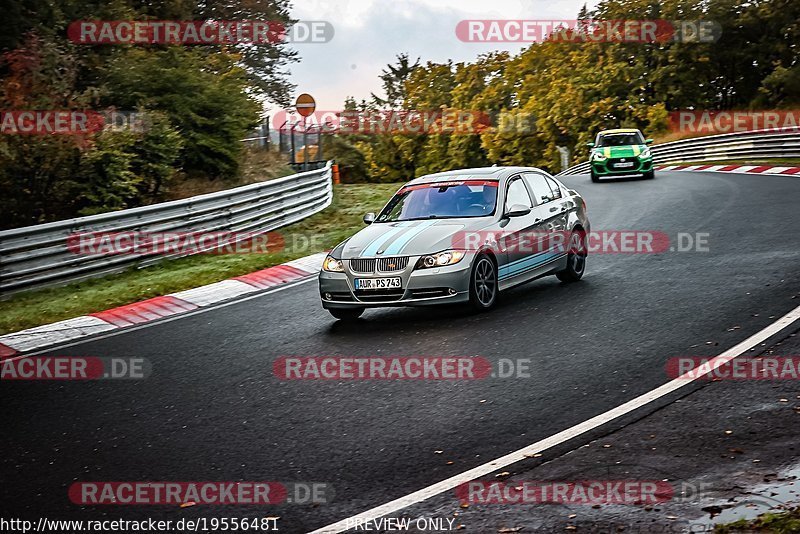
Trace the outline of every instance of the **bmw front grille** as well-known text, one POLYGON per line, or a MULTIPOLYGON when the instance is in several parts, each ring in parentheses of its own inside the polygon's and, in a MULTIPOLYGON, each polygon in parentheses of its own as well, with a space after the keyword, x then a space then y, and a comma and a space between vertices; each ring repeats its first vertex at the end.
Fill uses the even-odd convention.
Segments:
POLYGON ((380 272, 395 272, 404 270, 407 266, 409 261, 409 257, 392 257, 388 258, 377 258, 377 270, 380 272))
POLYGON ((353 272, 364 273, 373 273, 375 269, 375 259, 349 259, 350 268, 353 272))
POLYGON ((377 272, 388 273, 402 271, 408 266, 409 261, 409 257, 389 257, 385 258, 361 258, 349 260, 350 270, 355 273, 370 274, 377 272))

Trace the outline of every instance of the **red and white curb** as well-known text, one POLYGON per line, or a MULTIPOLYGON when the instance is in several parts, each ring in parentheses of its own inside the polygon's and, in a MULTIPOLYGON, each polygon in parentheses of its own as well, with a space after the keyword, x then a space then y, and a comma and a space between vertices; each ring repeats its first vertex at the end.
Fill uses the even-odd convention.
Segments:
POLYGON ((136 325, 191 311, 232 299, 306 278, 319 272, 326 253, 319 253, 231 279, 103 311, 0 336, 0 360, 17 356, 24 353, 104 332, 136 325))
POLYGON ((800 167, 773 166, 767 165, 735 165, 737 164, 723 165, 719 164, 715 165, 699 164, 701 165, 662 165, 656 166, 656 170, 667 171, 695 171, 724 172, 750 174, 792 175, 800 175, 800 167))

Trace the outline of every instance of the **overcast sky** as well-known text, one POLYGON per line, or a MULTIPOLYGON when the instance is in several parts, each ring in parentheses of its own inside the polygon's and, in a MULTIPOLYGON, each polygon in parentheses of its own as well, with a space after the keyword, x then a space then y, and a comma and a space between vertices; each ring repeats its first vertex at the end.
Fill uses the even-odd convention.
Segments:
POLYGON ((393 63, 396 55, 402 52, 409 53, 412 59, 421 58, 421 62, 470 61, 482 53, 503 48, 515 52, 524 47, 518 45, 466 43, 456 39, 455 26, 462 19, 574 19, 583 3, 594 6, 598 0, 293 0, 292 17, 301 20, 325 20, 333 25, 336 34, 331 42, 323 44, 294 44, 302 60, 290 66, 292 83, 297 84, 297 93, 307 92, 316 98, 318 110, 340 110, 346 96, 353 96, 358 100, 369 97, 371 91, 381 95, 381 83, 378 77, 386 64, 393 63))

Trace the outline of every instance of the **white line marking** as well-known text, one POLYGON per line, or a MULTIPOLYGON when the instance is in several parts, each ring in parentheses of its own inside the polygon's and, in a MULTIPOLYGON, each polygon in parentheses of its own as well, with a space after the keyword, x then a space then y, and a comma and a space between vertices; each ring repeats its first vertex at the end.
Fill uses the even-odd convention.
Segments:
POLYGON ((190 303, 202 307, 232 299, 247 293, 258 291, 258 288, 240 281, 232 279, 222 280, 222 281, 174 293, 168 295, 190 303))
MULTIPOLYGON (((701 378, 689 372, 619 406, 526 447, 400 498, 316 530, 308 534, 338 534, 354 527, 358 519, 363 521, 385 516, 449 490, 475 479, 488 475, 495 471, 525 459, 527 455, 536 454, 593 430, 681 388, 701 378)), ((770 325, 714 358, 707 363, 710 372, 742 354, 788 326, 800 318, 800 305, 770 325)))
POLYGON ((323 252, 307 256, 281 264, 286 265, 306 271, 312 274, 316 274, 320 272, 323 262, 329 251, 323 252))
POLYGON ((233 300, 214 305, 203 307, 187 312, 152 321, 129 327, 118 328, 103 335, 87 337, 81 339, 74 342, 61 345, 53 345, 39 351, 15 356, 2 361, 15 360, 41 354, 55 350, 59 350, 88 342, 99 340, 157 325, 159 325, 225 307, 248 301, 287 289, 318 279, 311 274, 309 277, 295 282, 285 284, 278 287, 268 289, 257 293, 233 300))
MULTIPOLYGON (((135 328, 121 327, 90 315, 84 315, 78 317, 7 334, 0 336, 0 342, 21 353, 41 349, 49 350, 58 346, 69 347, 78 343, 59 345, 68 341, 85 338, 97 333, 120 328, 130 330, 135 328)), ((233 279, 228 279, 198 287, 167 295, 201 307, 213 305, 250 293, 261 292, 272 287, 258 287, 233 279)), ((290 266, 305 272, 310 276, 318 274, 321 269, 322 262, 328 251, 299 258, 279 265, 290 266)), ((19 354, 10 359, 17 359, 33 355, 34 354, 19 354)), ((141 324, 135 330, 147 325, 141 324)), ((252 297, 262 296, 262 292, 252 297)))
POLYGON ((116 329, 117 327, 99 318, 92 316, 81 316, 28 329, 0 336, 0 342, 20 352, 29 351, 88 336, 98 333, 116 329))

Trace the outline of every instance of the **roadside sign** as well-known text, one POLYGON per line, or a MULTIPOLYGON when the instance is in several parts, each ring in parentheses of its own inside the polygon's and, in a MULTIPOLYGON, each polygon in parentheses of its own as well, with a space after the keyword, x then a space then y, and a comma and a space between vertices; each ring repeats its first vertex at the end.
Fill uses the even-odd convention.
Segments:
POLYGON ((307 117, 313 114, 315 110, 316 106, 315 101, 312 96, 306 93, 303 93, 297 97, 295 106, 298 113, 303 117, 307 117))

